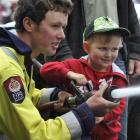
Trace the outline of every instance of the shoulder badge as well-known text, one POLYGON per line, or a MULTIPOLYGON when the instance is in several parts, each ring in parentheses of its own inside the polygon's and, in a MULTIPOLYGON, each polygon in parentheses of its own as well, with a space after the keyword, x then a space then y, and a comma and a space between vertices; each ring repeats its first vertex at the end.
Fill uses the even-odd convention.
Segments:
POLYGON ((11 77, 4 82, 4 86, 7 94, 8 94, 10 101, 14 103, 22 103, 25 97, 25 93, 23 84, 20 77, 18 76, 13 76, 15 77, 11 77))

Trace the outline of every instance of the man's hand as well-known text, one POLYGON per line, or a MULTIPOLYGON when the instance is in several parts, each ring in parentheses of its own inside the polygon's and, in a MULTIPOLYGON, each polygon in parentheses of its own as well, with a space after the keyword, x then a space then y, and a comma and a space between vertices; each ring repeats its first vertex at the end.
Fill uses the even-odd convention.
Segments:
POLYGON ((76 81, 77 84, 80 85, 85 85, 87 83, 87 79, 86 79, 85 75, 77 73, 70 71, 67 73, 67 77, 68 79, 76 81))
POLYGON ((95 117, 95 123, 97 124, 101 123, 104 119, 104 117, 95 117))
POLYGON ((140 76, 140 61, 138 60, 131 60, 133 59, 129 60, 129 66, 128 70, 129 74, 133 76, 133 77, 140 76))
POLYGON ((71 95, 71 94, 65 91, 60 91, 58 94, 58 100, 47 102, 38 106, 38 110, 42 112, 43 111, 50 110, 60 113, 64 113, 69 111, 71 109, 67 107, 64 107, 64 103, 66 98, 73 95, 71 95))
POLYGON ((86 102, 91 109, 94 113, 95 116, 100 117, 104 115, 106 113, 111 112, 113 108, 119 105, 119 101, 118 103, 111 102, 107 100, 102 97, 104 92, 105 92, 105 90, 107 87, 108 86, 107 83, 102 83, 104 84, 101 84, 99 88, 100 88, 98 91, 94 92, 93 96, 89 98, 86 102))
POLYGON ((71 95, 71 94, 65 91, 60 91, 58 94, 58 102, 54 104, 54 110, 57 112, 65 112, 69 111, 69 108, 64 107, 64 105, 65 99, 73 95, 71 95))

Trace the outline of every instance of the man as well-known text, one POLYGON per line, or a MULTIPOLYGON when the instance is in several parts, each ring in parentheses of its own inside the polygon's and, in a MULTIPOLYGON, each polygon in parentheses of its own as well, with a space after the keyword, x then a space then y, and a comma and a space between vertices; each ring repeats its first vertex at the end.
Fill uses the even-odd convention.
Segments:
POLYGON ((70 0, 19 0, 17 4, 17 8, 15 14, 16 28, 16 32, 17 36, 2 28, 0 28, 0 66, 0 92, 1 90, 0 99, 0 127, 1 139, 6 135, 6 139, 17 140, 35 140, 39 139, 44 140, 50 139, 55 140, 88 139, 88 134, 94 125, 94 121, 93 120, 94 116, 101 116, 105 113, 110 111, 119 104, 110 102, 102 98, 102 94, 107 86, 102 84, 98 92, 97 92, 84 103, 79 106, 66 114, 62 116, 58 117, 54 120, 50 119, 51 120, 44 121, 41 117, 37 109, 37 107, 53 99, 54 95, 60 96, 63 92, 53 88, 40 90, 36 89, 34 85, 35 84, 32 78, 32 63, 31 59, 42 53, 46 54, 51 55, 55 54, 57 49, 60 42, 65 36, 63 30, 67 23, 68 15, 72 8, 72 4, 70 0))

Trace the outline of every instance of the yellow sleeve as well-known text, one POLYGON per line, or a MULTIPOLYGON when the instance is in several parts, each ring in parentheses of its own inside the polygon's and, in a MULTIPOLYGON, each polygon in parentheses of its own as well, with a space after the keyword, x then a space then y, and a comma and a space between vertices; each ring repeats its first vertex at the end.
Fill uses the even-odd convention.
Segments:
POLYGON ((39 105, 46 103, 46 102, 50 102, 50 97, 55 88, 56 87, 52 88, 44 88, 40 90, 36 88, 35 87, 35 86, 33 79, 31 84, 33 85, 30 86, 30 90, 29 93, 30 91, 29 95, 31 96, 31 99, 33 103, 36 107, 39 105))
MULTIPOLYGON (((22 70, 17 63, 12 60, 10 61, 6 61, 0 68, 0 122, 0 133, 2 133, 6 135, 12 140, 66 140, 70 140, 74 138, 75 136, 79 138, 80 138, 81 134, 81 128, 79 123, 77 119, 73 113, 71 112, 61 117, 57 117, 56 119, 52 119, 45 121, 41 117, 32 100, 32 97, 28 91, 25 78, 22 70), (74 122, 73 124, 70 122, 74 122)), ((35 94, 39 96, 40 93, 35 94)), ((1 63, 2 59, 1 61, 0 59, 0 65, 1 63)), ((37 100, 40 97, 38 96, 37 100)), ((9 59, 8 57, 7 60, 9 59)))

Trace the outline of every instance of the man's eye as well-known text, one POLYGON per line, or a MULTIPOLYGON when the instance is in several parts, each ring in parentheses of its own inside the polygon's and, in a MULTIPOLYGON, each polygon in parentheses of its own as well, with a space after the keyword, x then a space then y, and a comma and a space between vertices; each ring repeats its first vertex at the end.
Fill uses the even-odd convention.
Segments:
POLYGON ((58 29, 62 29, 64 32, 66 27, 65 26, 57 25, 52 25, 53 28, 58 29))
POLYGON ((55 28, 59 28, 61 26, 59 25, 51 25, 55 28))

